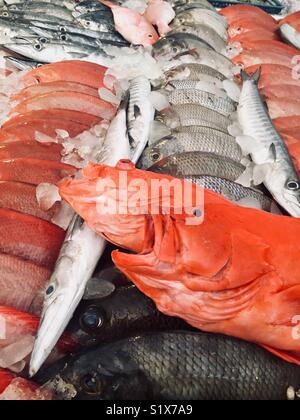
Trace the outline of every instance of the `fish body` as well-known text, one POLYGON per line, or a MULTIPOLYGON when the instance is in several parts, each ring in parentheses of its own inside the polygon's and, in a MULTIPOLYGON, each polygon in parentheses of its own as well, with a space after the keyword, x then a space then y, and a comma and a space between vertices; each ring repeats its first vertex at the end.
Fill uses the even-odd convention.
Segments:
POLYGON ((223 88, 223 84, 218 80, 212 78, 210 82, 203 81, 183 80, 173 80, 169 82, 166 86, 166 90, 169 91, 177 90, 190 91, 192 90, 205 92, 216 96, 219 98, 227 99, 228 102, 228 97, 226 92, 223 88))
POLYGON ((279 360, 255 345, 224 336, 177 331, 147 334, 127 339, 99 347, 89 352, 59 363, 44 373, 39 379, 40 383, 62 379, 65 383, 73 385, 76 390, 76 399, 105 400, 127 400, 129 393, 136 400, 240 400, 281 399, 286 400, 289 387, 297 391, 300 385, 299 376, 299 368, 279 360), (214 354, 218 354, 217 361, 214 354))
POLYGON ((277 118, 273 120, 273 123, 279 131, 283 129, 289 129, 292 127, 299 128, 300 126, 300 116, 294 116, 290 117, 285 117, 277 118))
POLYGON ((230 43, 234 43, 237 42, 242 43, 246 42, 251 41, 253 42, 257 40, 257 41, 264 40, 262 41, 271 40, 280 40, 280 39, 277 33, 275 32, 262 29, 257 30, 255 29, 239 35, 237 35, 231 38, 230 43))
POLYGON ((196 104, 206 108, 217 112, 224 116, 228 117, 236 110, 236 106, 234 102, 228 98, 222 98, 210 93, 201 90, 189 89, 176 89, 168 93, 168 101, 173 105, 196 104))
POLYGON ((273 32, 277 31, 278 27, 278 23, 276 21, 272 21, 264 22, 263 27, 262 25, 260 20, 252 19, 251 18, 247 16, 248 17, 242 17, 239 19, 233 21, 230 25, 228 30, 228 34, 230 38, 230 39, 238 35, 239 35, 252 31, 257 30, 255 29, 260 30, 262 27, 266 30, 273 32))
POLYGON ((300 116, 300 101, 288 98, 275 98, 273 99, 269 99, 267 100, 267 104, 270 115, 272 119, 278 118, 289 117, 300 116))
POLYGON ((237 5, 229 6, 220 10, 219 13, 226 18, 227 22, 231 25, 233 23, 238 19, 243 18, 241 17, 251 18, 255 21, 259 20, 263 27, 264 22, 267 25, 273 24, 277 21, 270 15, 263 10, 257 7, 250 5, 239 4, 237 5))
POLYGON ((39 13, 44 14, 48 16, 52 16, 63 20, 72 22, 74 19, 72 14, 66 7, 62 6, 54 5, 56 4, 37 2, 31 3, 26 3, 21 6, 17 7, 13 6, 8 6, 8 10, 12 16, 17 15, 17 16, 24 13, 27 15, 28 13, 39 14, 39 13))
POLYGON ((281 84, 279 85, 275 84, 262 89, 261 92, 262 96, 263 96, 268 99, 276 99, 274 98, 284 99, 288 100, 294 96, 297 98, 300 98, 300 86, 290 85, 291 84, 284 85, 286 84, 281 84))
POLYGON ((158 29, 159 34, 162 36, 166 35, 171 29, 169 26, 170 22, 172 22, 175 17, 175 12, 170 3, 162 0, 150 0, 147 5, 146 9, 144 13, 145 18, 153 25, 155 25, 158 29))
POLYGON ((220 87, 222 86, 222 82, 227 78, 224 75, 211 67, 205 65, 192 63, 185 63, 187 64, 182 64, 171 69, 166 72, 166 78, 168 81, 177 80, 187 80, 194 81, 198 82, 200 80, 203 82, 216 83, 220 87))
POLYGON ((220 114, 219 113, 196 104, 184 104, 182 105, 173 105, 171 109, 164 112, 160 112, 157 118, 171 128, 177 128, 181 126, 205 126, 219 130, 220 130, 228 134, 228 127, 231 123, 230 119, 220 114))
POLYGON ((216 31, 223 40, 226 41, 228 37, 227 32, 228 24, 224 18, 214 11, 208 9, 196 8, 195 9, 191 9, 178 14, 174 20, 173 25, 175 27, 182 25, 194 26, 195 25, 205 25, 216 31))
MULTIPOLYGON (((45 160, 51 160, 55 161, 60 162, 62 157, 62 146, 54 143, 50 144, 43 144, 36 142, 23 140, 23 141, 1 144, 0 145, 0 160, 6 160, 18 158, 29 158, 34 155, 36 159, 45 160)), ((5 205, 1 207, 6 207, 5 205)))
POLYGON ((268 165, 268 171, 265 177, 264 184, 273 195, 277 202, 291 214, 297 218, 300 214, 300 197, 297 185, 300 189, 300 184, 292 162, 283 141, 272 123, 259 93, 255 79, 258 74, 252 78, 244 73, 243 78, 244 81, 238 111, 239 121, 242 127, 244 135, 252 137, 256 143, 254 144, 251 152, 251 156, 254 162, 259 165, 268 165))
POLYGON ((162 174, 169 174, 172 176, 179 178, 183 178, 187 176, 208 175, 224 178, 234 181, 238 179, 240 175, 244 172, 245 168, 243 165, 230 159, 209 153, 201 152, 184 152, 186 153, 174 154, 163 159, 158 162, 148 169, 151 171, 162 174))
POLYGON ((129 286, 117 288, 112 294, 102 299, 86 301, 81 303, 72 320, 68 327, 69 332, 76 340, 81 345, 85 347, 100 345, 106 342, 118 340, 141 332, 169 330, 181 328, 184 329, 189 327, 176 318, 166 317, 157 311, 151 300, 141 294, 135 286, 129 286))
POLYGON ((240 148, 233 137, 227 135, 222 132, 205 127, 194 127, 193 134, 187 127, 186 131, 184 129, 173 132, 173 134, 160 140, 149 147, 143 153, 141 161, 142 168, 147 169, 154 164, 167 157, 176 153, 193 152, 203 152, 212 153, 221 156, 227 157, 238 162, 240 162, 242 158, 242 152, 240 148))
POLYGON ((260 78, 258 82, 259 89, 273 85, 276 79, 276 84, 283 84, 287 85, 287 84, 295 86, 300 86, 300 72, 298 75, 297 69, 294 69, 294 72, 288 67, 284 65, 269 64, 262 64, 251 66, 246 68, 247 74, 253 74, 259 67, 261 70, 261 74, 260 78))
POLYGON ((233 63, 237 65, 242 65, 246 68, 257 65, 266 64, 270 64, 288 67, 292 73, 293 65, 293 56, 286 57, 286 56, 276 52, 261 50, 252 50, 250 51, 244 51, 240 54, 232 59, 233 63))

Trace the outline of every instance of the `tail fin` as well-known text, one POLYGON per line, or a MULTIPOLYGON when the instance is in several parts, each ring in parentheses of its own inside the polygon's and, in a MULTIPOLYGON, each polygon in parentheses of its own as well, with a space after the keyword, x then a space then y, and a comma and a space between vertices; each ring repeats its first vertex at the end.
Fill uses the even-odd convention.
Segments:
POLYGON ((241 75, 242 81, 247 81, 251 80, 255 82, 257 84, 260 78, 261 74, 261 67, 256 70, 256 71, 253 75, 249 75, 246 71, 242 70, 241 71, 241 75))

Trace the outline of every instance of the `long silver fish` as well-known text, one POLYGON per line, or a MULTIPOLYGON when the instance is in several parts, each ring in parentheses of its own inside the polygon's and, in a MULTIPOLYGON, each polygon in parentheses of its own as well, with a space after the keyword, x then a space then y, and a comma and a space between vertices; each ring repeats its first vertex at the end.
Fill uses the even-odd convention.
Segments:
POLYGON ((257 203, 261 209, 268 212, 280 213, 279 209, 274 201, 260 191, 256 189, 250 188, 245 187, 237 183, 224 178, 222 178, 206 175, 194 177, 185 177, 185 180, 197 184, 203 188, 208 189, 212 191, 222 195, 227 198, 231 201, 244 205, 248 207, 252 207, 257 208, 257 203))
POLYGON ((57 17, 57 18, 72 22, 74 19, 72 13, 67 8, 60 5, 55 4, 51 3, 35 2, 27 3, 19 4, 18 7, 12 5, 8 6, 8 9, 11 14, 15 14, 17 15, 23 13, 29 13, 31 12, 35 14, 38 13, 42 13, 51 16, 57 17))
POLYGON ((17 69, 22 70, 31 70, 41 66, 43 64, 38 62, 26 59, 22 59, 15 57, 11 56, 7 56, 6 58, 5 56, 5 60, 14 65, 17 69))
POLYGON ((225 18, 215 11, 201 8, 194 8, 177 14, 172 24, 174 28, 181 25, 186 25, 190 26, 199 25, 205 25, 215 30, 224 41, 227 41, 228 37, 227 30, 228 24, 225 18))
POLYGON ((199 105, 193 104, 184 104, 182 105, 174 105, 169 109, 158 113, 156 118, 167 126, 173 129, 177 128, 181 126, 204 126, 223 131, 223 132, 228 134, 228 126, 232 124, 232 120, 212 110, 199 105))
POLYGON ((235 182, 246 169, 243 165, 229 159, 209 153, 201 152, 185 152, 187 153, 176 154, 166 157, 148 169, 151 171, 166 174, 179 178, 190 176, 208 175, 228 179, 235 182))
POLYGON ((253 141, 247 141, 246 147, 250 147, 249 152, 255 164, 260 165, 264 170, 264 184, 279 204, 289 213, 295 217, 300 217, 300 182, 295 169, 284 142, 274 127, 258 89, 257 84, 261 71, 257 71, 252 78, 242 71, 243 86, 238 109, 239 121, 245 136, 251 137, 253 141))
MULTIPOLYGON (((78 304, 83 296, 87 282, 91 277, 96 266, 105 248, 105 240, 94 233, 79 217, 75 217, 69 229, 67 236, 45 295, 44 307, 39 328, 30 362, 30 375, 33 376, 40 368, 57 342, 74 313, 78 304)), ((139 132, 140 137, 135 139, 135 143, 129 142, 127 126, 127 115, 125 109, 126 100, 124 101, 109 129, 102 149, 103 153, 99 153, 101 162, 114 166, 120 159, 129 158, 136 163, 148 141, 147 134, 151 132, 149 127, 139 125, 140 119, 136 123, 140 128, 135 128, 133 120, 131 124, 131 130, 139 132)), ((139 101, 144 95, 137 95, 139 101)), ((134 80, 130 83, 135 86, 134 80)), ((145 117, 144 111, 140 113, 145 117)))
POLYGON ((237 162, 240 162, 242 158, 242 152, 234 137, 232 137, 222 132, 205 127, 196 127, 193 133, 187 131, 181 130, 172 133, 172 135, 165 137, 144 150, 141 160, 141 165, 143 169, 147 169, 164 158, 177 153, 190 152, 205 152, 227 157, 237 162))
POLYGON ((232 113, 236 111, 236 106, 234 102, 229 98, 222 98, 217 96, 217 95, 200 90, 192 89, 176 89, 167 93, 168 100, 172 105, 195 104, 199 105, 217 112, 227 117, 233 114, 232 113))

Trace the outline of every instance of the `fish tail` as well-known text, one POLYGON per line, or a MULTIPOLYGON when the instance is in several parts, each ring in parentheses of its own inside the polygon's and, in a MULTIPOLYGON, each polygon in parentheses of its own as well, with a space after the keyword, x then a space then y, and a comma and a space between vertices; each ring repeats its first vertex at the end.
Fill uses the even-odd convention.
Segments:
POLYGON ((242 81, 253 81, 257 84, 260 78, 261 74, 261 67, 259 67, 255 72, 253 75, 249 75, 245 70, 241 70, 241 75, 242 81))
POLYGON ((127 90, 124 94, 122 98, 119 106, 119 110, 127 110, 129 102, 130 94, 129 90, 127 90))

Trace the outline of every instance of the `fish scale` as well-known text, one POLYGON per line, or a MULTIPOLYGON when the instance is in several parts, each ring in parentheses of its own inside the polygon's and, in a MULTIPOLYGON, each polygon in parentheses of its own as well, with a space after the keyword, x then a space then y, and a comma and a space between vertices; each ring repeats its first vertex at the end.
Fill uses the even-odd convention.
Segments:
POLYGON ((184 127, 172 133, 173 134, 162 139, 155 143, 144 151, 142 159, 142 167, 147 169, 150 166, 162 159, 176 153, 191 152, 195 151, 211 153, 221 156, 227 157, 237 162, 240 162, 242 158, 242 152, 240 146, 236 143, 235 138, 222 132, 205 127, 194 127, 194 131, 188 131, 189 127, 184 128, 184 127), (154 160, 155 154, 160 156, 154 160))
POLYGON ((232 124, 231 120, 217 112, 199 105, 193 104, 184 104, 182 105, 173 105, 170 111, 162 112, 159 113, 157 119, 165 123, 168 127, 175 128, 182 126, 193 126, 197 125, 200 126, 207 126, 215 129, 220 130, 228 134, 228 126, 232 124))
POLYGON ((213 68, 203 64, 188 63, 186 64, 182 64, 171 69, 166 72, 166 76, 167 80, 176 80, 180 74, 184 74, 184 80, 200 81, 214 82, 216 78, 221 82, 227 78, 223 74, 213 68), (189 73, 186 76, 185 73, 189 73))
POLYGON ((246 168, 242 165, 230 159, 215 155, 211 153, 199 152, 186 152, 188 153, 175 154, 163 159, 151 167, 150 171, 158 173, 168 174, 175 177, 182 178, 188 176, 207 175, 225 178, 233 181, 237 180, 246 168))
POLYGON ((199 90, 191 89, 176 89, 169 93, 168 94, 168 99, 170 103, 174 105, 193 104, 197 104, 217 112, 225 116, 229 117, 236 109, 235 103, 230 99, 221 98, 211 93, 199 90))

